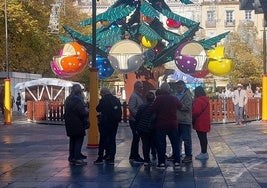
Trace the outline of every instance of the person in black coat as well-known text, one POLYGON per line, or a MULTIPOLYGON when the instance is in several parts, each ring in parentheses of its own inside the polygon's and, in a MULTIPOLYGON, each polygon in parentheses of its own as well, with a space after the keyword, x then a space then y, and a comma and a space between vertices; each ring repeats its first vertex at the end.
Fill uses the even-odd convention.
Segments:
POLYGON ((104 160, 109 164, 114 164, 114 160, 116 152, 116 137, 118 126, 118 125, 121 120, 122 113, 120 100, 116 97, 111 94, 109 89, 107 88, 102 88, 100 92, 101 98, 96 108, 96 111, 99 112, 98 119, 98 127, 100 135, 98 153, 98 157, 94 162, 94 164, 103 164, 103 160, 104 160), (104 155, 104 151, 106 152, 105 157, 104 155))
POLYGON ((88 163, 82 160, 86 158, 86 156, 81 154, 81 150, 86 133, 85 132, 88 121, 89 111, 88 107, 86 107, 85 103, 84 103, 82 90, 80 85, 78 84, 73 84, 71 94, 67 97, 64 106, 65 104, 65 124, 67 136, 69 137, 69 157, 68 159, 71 164, 78 165, 85 165, 88 163))

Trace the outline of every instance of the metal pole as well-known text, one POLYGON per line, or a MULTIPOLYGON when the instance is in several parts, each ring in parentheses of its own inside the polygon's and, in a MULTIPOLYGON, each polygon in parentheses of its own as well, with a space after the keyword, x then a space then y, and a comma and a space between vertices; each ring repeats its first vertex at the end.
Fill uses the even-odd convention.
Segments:
POLYGON ((6 52, 6 66, 7 78, 9 78, 9 59, 8 54, 9 56, 8 51, 8 32, 7 17, 7 0, 5 0, 5 30, 6 40, 5 38, 6 42, 6 46, 5 44, 6 52))
POLYGON ((263 72, 265 76, 267 72, 266 67, 266 27, 265 23, 266 25, 265 21, 267 21, 267 14, 264 14, 264 18, 263 29, 263 65, 264 69, 263 72))
POLYGON ((98 146, 98 135, 97 116, 96 107, 98 103, 98 70, 96 66, 96 0, 92 0, 92 65, 90 69, 89 68, 90 80, 89 90, 90 92, 90 109, 89 118, 91 125, 90 129, 88 131, 88 141, 87 148, 97 148, 98 146))
POLYGON ((6 43, 6 66, 5 64, 6 68, 7 77, 4 81, 4 118, 5 116, 4 124, 8 125, 11 124, 11 92, 10 87, 9 70, 9 65, 8 48, 8 27, 7 20, 8 22, 7 15, 7 0, 5 0, 5 25, 6 43))
POLYGON ((267 85, 266 62, 266 25, 265 21, 266 21, 267 14, 265 12, 264 16, 263 33, 263 67, 264 71, 263 69, 262 87, 262 120, 263 122, 267 122, 267 85))

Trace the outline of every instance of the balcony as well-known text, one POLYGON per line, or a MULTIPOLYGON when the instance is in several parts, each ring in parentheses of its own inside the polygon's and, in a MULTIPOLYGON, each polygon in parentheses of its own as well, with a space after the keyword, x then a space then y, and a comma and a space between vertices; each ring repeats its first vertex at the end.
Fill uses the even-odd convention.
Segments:
POLYGON ((235 20, 231 20, 233 21, 227 21, 223 22, 225 23, 225 27, 235 27, 235 20))
POLYGON ((205 27, 208 28, 216 28, 216 21, 214 20, 207 20, 205 23, 205 27))

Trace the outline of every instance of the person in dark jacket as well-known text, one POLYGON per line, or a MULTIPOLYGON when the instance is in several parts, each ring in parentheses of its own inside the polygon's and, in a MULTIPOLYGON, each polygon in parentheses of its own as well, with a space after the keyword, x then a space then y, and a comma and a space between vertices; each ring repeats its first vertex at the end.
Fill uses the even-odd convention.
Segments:
POLYGON ((153 111, 156 113, 156 121, 155 125, 156 129, 157 147, 158 155, 158 163, 157 167, 160 168, 165 168, 166 166, 165 162, 166 144, 166 136, 168 135, 169 138, 171 143, 174 157, 174 161, 173 162, 175 167, 179 167, 180 165, 180 153, 179 142, 178 129, 177 110, 182 108, 182 104, 177 97, 174 96, 170 94, 170 88, 169 84, 165 82, 160 87, 161 95, 157 96, 152 106, 153 111))
POLYGON ((88 119, 89 114, 89 110, 86 106, 83 99, 83 95, 81 87, 79 84, 73 84, 71 94, 67 97, 64 106, 65 104, 65 124, 67 136, 69 137, 69 157, 68 159, 71 164, 78 165, 85 165, 88 163, 84 161, 82 160, 87 158, 86 157, 86 156, 81 153, 81 149, 83 144, 85 134, 85 126, 86 119, 88 119))
POLYGON ((197 159, 201 160, 208 159, 209 157, 207 150, 208 141, 207 138, 207 132, 209 132, 211 127, 210 111, 210 107, 209 98, 207 97, 203 87, 199 86, 195 88, 195 98, 193 104, 192 110, 193 124, 193 129, 195 129, 197 133, 200 143, 201 149, 201 153, 194 157, 197 159))
POLYGON ((155 99, 155 94, 152 92, 148 92, 146 95, 146 100, 147 102, 139 106, 135 117, 136 121, 136 127, 137 131, 141 138, 142 142, 142 147, 144 159, 144 166, 147 166, 151 164, 150 157, 150 151, 152 148, 154 137, 154 125, 155 115, 152 110, 152 105, 155 99))
POLYGON ((109 89, 107 88, 102 88, 100 92, 101 98, 96 108, 96 111, 99 112, 98 119, 99 117, 98 127, 100 135, 98 153, 98 157, 94 162, 94 164, 103 164, 103 160, 105 160, 107 164, 114 164, 114 162, 116 151, 116 136, 119 122, 120 122, 122 114, 121 105, 121 104, 118 98, 117 98, 111 94, 109 89), (104 152, 106 149, 106 154, 104 157, 104 152))

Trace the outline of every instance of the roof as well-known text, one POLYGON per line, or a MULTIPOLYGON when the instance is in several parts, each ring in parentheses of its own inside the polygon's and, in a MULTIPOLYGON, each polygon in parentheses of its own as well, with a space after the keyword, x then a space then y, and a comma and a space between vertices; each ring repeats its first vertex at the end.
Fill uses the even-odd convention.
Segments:
POLYGON ((15 85, 15 89, 23 89, 29 87, 43 85, 48 85, 66 87, 71 87, 75 84, 80 84, 83 90, 84 86, 77 82, 68 81, 60 79, 54 78, 39 78, 41 79, 34 80, 18 83, 15 85))

